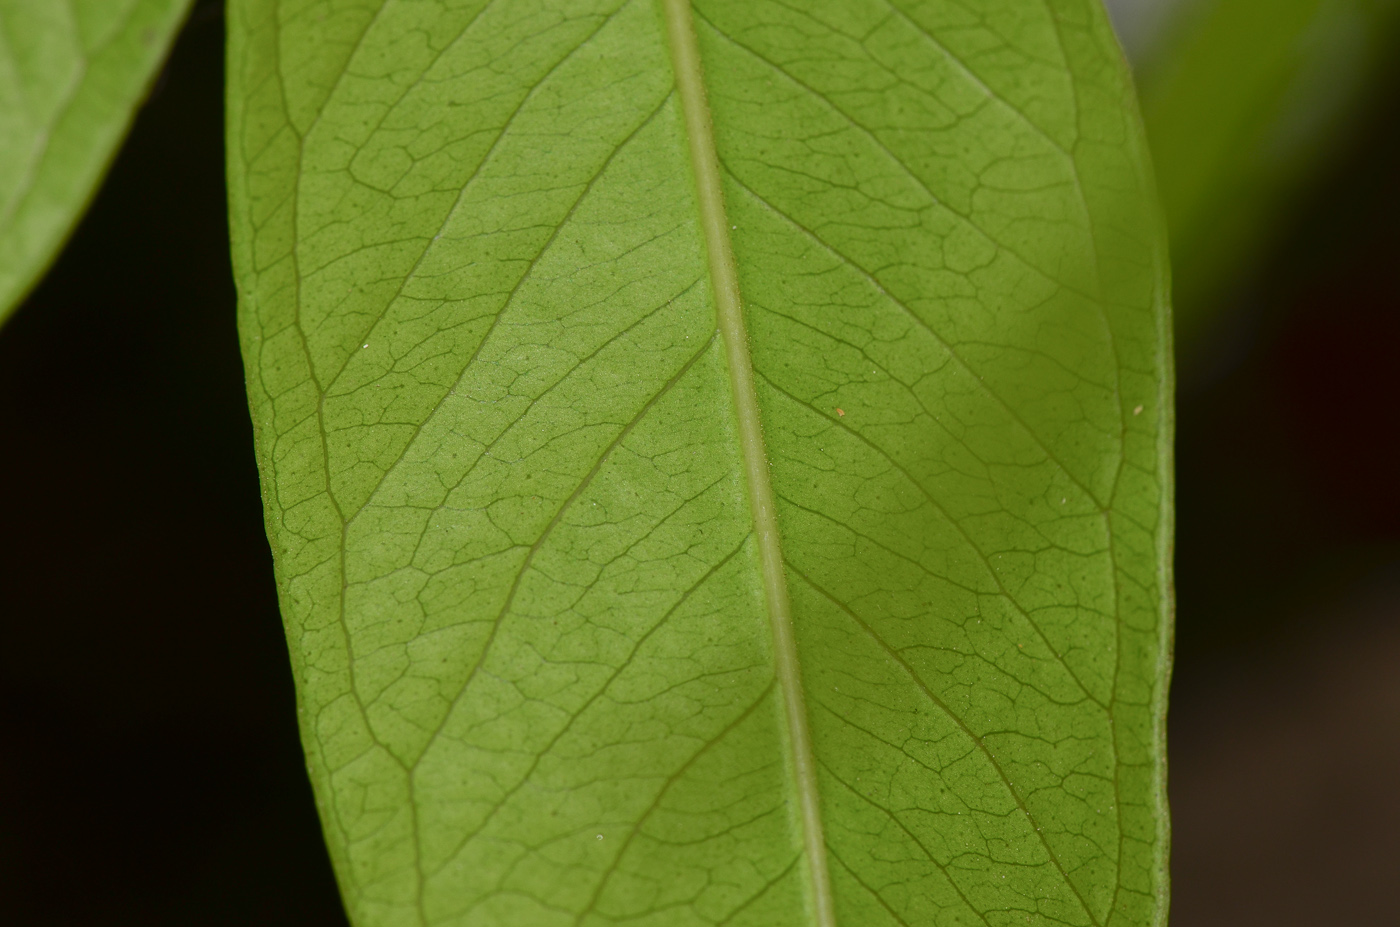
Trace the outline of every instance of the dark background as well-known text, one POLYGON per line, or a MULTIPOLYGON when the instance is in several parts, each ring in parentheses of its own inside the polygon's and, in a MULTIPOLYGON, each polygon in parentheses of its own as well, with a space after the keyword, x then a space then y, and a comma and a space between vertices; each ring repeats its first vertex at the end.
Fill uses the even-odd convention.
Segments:
MULTIPOLYGON (((81 925, 345 925, 301 761, 292 690, 263 526, 235 329, 222 170, 222 25, 218 2, 200 2, 95 203, 48 277, 0 334, 0 519, 7 548, 0 560, 0 920, 23 927, 81 925)), ((1393 888, 1400 879, 1400 269, 1400 83, 1377 94, 1368 126, 1316 187, 1264 270, 1232 292, 1215 330, 1182 357, 1179 408, 1178 644, 1170 729, 1174 844, 1173 927, 1395 924, 1393 888)))

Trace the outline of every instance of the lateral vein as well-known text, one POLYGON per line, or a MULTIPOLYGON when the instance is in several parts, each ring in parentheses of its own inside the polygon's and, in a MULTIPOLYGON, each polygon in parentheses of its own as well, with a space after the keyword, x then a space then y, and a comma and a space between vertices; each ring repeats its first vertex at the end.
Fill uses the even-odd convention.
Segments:
POLYGON ((680 96, 716 308, 717 326, 725 347, 746 480, 774 648, 775 670, 784 705, 794 785, 798 798, 804 853, 808 863, 810 901, 816 927, 836 927, 818 793, 817 774, 805 707, 782 550, 738 282, 728 222, 723 201, 721 177, 695 31, 690 0, 663 0, 677 89, 680 96))

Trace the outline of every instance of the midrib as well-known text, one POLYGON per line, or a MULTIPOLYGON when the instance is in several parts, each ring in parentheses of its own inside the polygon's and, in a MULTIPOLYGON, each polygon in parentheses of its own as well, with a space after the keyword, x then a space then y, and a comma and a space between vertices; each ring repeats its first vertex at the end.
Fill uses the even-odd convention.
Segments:
POLYGON ((816 773, 807 721, 776 514, 727 217, 724 209, 720 172, 689 0, 663 0, 677 87, 681 99, 719 329, 725 347, 747 485, 773 641, 776 674, 782 695, 789 738, 793 782, 799 805, 814 927, 835 927, 818 794, 816 773))

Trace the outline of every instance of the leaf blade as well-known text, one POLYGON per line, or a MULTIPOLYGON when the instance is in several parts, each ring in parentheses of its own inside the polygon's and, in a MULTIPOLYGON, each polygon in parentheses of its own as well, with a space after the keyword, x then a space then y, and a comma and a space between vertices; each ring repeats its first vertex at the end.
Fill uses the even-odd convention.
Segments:
MULTIPOLYGON (((908 281, 886 273, 888 280, 881 280, 869 270, 910 260, 905 255, 933 252, 938 243, 935 236, 927 236, 928 244, 921 248, 907 243, 899 254, 881 253, 878 244, 870 244, 860 230, 873 226, 879 227, 883 218, 885 225, 894 225, 894 220, 887 218, 891 209, 882 216, 871 209, 871 218, 864 222, 851 222, 848 231, 840 223, 827 222, 832 231, 820 236, 810 231, 831 215, 842 215, 839 205, 813 205, 802 201, 832 196, 842 196, 851 186, 850 176, 859 176, 857 170, 844 168, 843 159, 865 164, 878 163, 882 155, 891 163, 884 191, 901 179, 911 198, 917 199, 921 196, 937 207, 940 199, 950 204, 948 211, 954 214, 954 219, 972 226, 984 226, 977 230, 993 242, 1003 245, 1003 253, 1008 253, 1023 266, 1022 278, 1030 274, 1050 276, 1046 269, 1067 269, 1068 275, 1061 271, 1058 283, 1073 296, 1095 291, 1106 294, 1099 299, 1107 303, 1120 293, 1122 283, 1101 272, 1114 269, 1110 259, 1117 257, 1113 254, 1111 242, 1105 245, 1094 242, 1094 247, 1078 247, 1080 253, 1097 260, 1099 267, 1091 263, 1067 267, 1056 250, 1060 243, 1054 239, 1048 241, 1016 241, 1014 228, 1009 222, 998 228, 994 222, 980 221, 974 192, 966 192, 966 207, 958 210, 957 194, 960 192, 951 184, 945 184, 942 197, 934 195, 936 180, 926 181, 916 176, 905 161, 916 163, 919 156, 916 148, 912 157, 907 155, 903 160, 892 150, 898 147, 898 142, 881 139, 878 133, 861 126, 857 105, 873 107, 867 98, 858 96, 863 87, 881 86, 880 76, 885 76, 885 86, 895 82, 886 75, 872 76, 869 72, 856 78, 848 78, 849 58, 838 59, 838 53, 830 53, 830 59, 824 60, 812 52, 813 37, 819 27, 810 21, 819 17, 815 14, 798 27, 789 28, 789 34, 800 34, 803 37, 803 45, 787 50, 791 58, 807 68, 807 74, 786 75, 798 104, 808 109, 805 113, 784 118, 776 110, 771 89, 761 99, 767 121, 780 121, 785 126, 813 127, 808 130, 814 138, 832 137, 838 125, 845 123, 866 146, 861 160, 844 153, 829 158, 831 176, 838 179, 823 188, 813 182, 809 187, 784 181, 791 171, 780 166, 768 171, 767 186, 781 192, 761 195, 752 190, 757 181, 735 177, 735 195, 730 202, 743 203, 746 193, 748 200, 787 221, 791 227, 801 232, 808 242, 823 248, 835 265, 844 265, 849 272, 847 281, 828 283, 823 292, 850 293, 853 286, 864 285, 873 299, 892 304, 900 315, 918 320, 918 309, 942 311, 942 320, 921 326, 930 340, 940 342, 934 349, 944 352, 951 362, 961 366, 964 378, 982 383, 986 394, 983 400, 990 406, 1000 406, 1000 410, 988 411, 986 414, 1001 416, 1003 428, 1012 432, 1021 431, 1026 445, 1012 459, 1040 457, 1051 470, 1061 471, 1063 486, 1055 494, 1058 497, 1063 492, 1069 499, 1077 495, 1091 514, 1097 508, 1105 509, 1100 533, 1104 538, 1113 538, 1114 532, 1107 523, 1108 501, 1111 499, 1110 481, 1116 482, 1120 465, 1113 462, 1124 456, 1109 445, 1096 454, 1085 455, 1089 468, 1076 468, 1078 462, 1067 448, 1088 443, 1089 438, 1083 433, 1064 429, 1066 422, 1054 409, 1037 411, 1035 399, 1026 395, 1016 396, 1010 401, 996 392, 998 383, 1023 390, 1028 379, 988 363, 995 360, 995 352, 981 351, 981 357, 966 359, 960 353, 971 353, 965 348, 961 352, 951 343, 960 339, 959 323, 953 311, 939 306, 936 287, 912 285, 908 281), (817 111, 824 102, 830 117, 824 125, 817 111), (785 195, 790 201, 774 208, 772 200, 785 195), (843 99, 858 101, 843 110, 839 101, 843 99), (1026 248, 1043 245, 1042 254, 1036 254, 1026 248), (818 89, 819 82, 825 81, 829 86, 824 92, 818 89), (1046 426, 1038 427, 1037 415, 1042 415, 1046 426), (905 292, 903 300, 898 295, 902 286, 905 292), (953 333, 940 338, 937 332, 953 333), (809 216, 800 215, 805 207, 809 216), (1106 253, 1106 258, 1097 254, 1101 250, 1106 253)), ((860 383, 859 359, 871 361, 871 368, 879 368, 881 379, 897 382, 912 379, 908 373, 902 378, 886 371, 897 370, 902 363, 906 371, 919 371, 919 366, 886 351, 885 360, 878 365, 873 361, 868 350, 879 343, 865 332, 860 358, 851 357, 842 376, 849 384, 845 391, 815 392, 809 389, 806 395, 793 395, 801 391, 798 385, 779 391, 796 404, 823 407, 822 415, 829 427, 846 433, 853 430, 850 424, 856 417, 851 414, 852 409, 873 409, 886 416, 894 408, 904 411, 904 421, 918 421, 920 414, 931 429, 940 427, 936 421, 938 404, 934 404, 934 412, 914 401, 892 403, 888 394, 879 383, 860 383)), ((929 451, 922 454, 910 454, 915 448, 907 447, 918 443, 901 436, 887 422, 875 421, 873 427, 885 432, 884 441, 898 440, 904 445, 904 460, 897 451, 892 453, 885 447, 878 446, 882 442, 864 438, 862 442, 874 463, 866 463, 866 472, 877 472, 883 466, 898 471, 900 478, 913 485, 908 492, 921 492, 930 509, 927 520, 955 522, 966 518, 968 513, 956 511, 959 505, 935 498, 947 492, 938 488, 941 481, 936 474, 928 474, 927 460, 937 456, 929 451), (922 479, 914 479, 910 472, 923 469, 922 479)), ((1086 217, 1094 213, 1105 225, 1118 221, 1113 213, 1114 198, 1080 186, 1077 177, 1080 165, 1067 166, 1063 173, 1067 178, 1061 182, 1066 192, 1058 208, 1052 201, 1050 204, 1041 199, 1034 204, 1029 214, 1036 218, 1072 214, 1076 205, 1086 217)), ((707 53, 707 60, 722 60, 723 48, 740 46, 742 43, 733 41, 733 37, 747 32, 760 38, 782 34, 774 28, 772 14, 761 12, 768 9, 764 4, 724 7, 731 17, 722 29, 715 29, 715 41, 707 53), (746 13, 751 21, 747 25, 740 24, 746 13)), ((780 286, 765 286, 756 273, 746 282, 745 289, 752 312, 763 317, 775 303, 780 308, 771 310, 773 315, 797 315, 795 312, 781 312, 782 304, 798 301, 794 299, 790 281, 799 280, 812 274, 812 266, 800 266, 795 262, 776 275, 780 286)), ((923 6, 923 12, 932 22, 931 34, 940 31, 940 27, 954 37, 944 42, 938 42, 934 35, 926 35, 924 38, 947 51, 949 71, 966 75, 968 84, 975 90, 994 96, 992 88, 996 85, 996 75, 985 78, 973 73, 974 68, 956 59, 952 50, 959 40, 958 27, 966 29, 968 23, 938 22, 940 17, 952 19, 955 15, 933 3, 923 6)), ((1047 846, 1048 869, 1055 870, 1072 889, 1064 903, 1071 908, 1081 907, 1093 922, 1102 922, 1112 915, 1108 908, 1116 906, 1116 902, 1100 902, 1096 907, 1083 898, 1091 893, 1087 889, 1075 888, 1070 880, 1062 876, 1067 867, 1056 858, 1066 852, 1057 853, 1047 846)), ((1095 430, 1102 434, 1107 431, 1112 438, 1115 417, 1121 422, 1126 417, 1128 424, 1148 425, 1138 416, 1131 414, 1133 408, 1141 408, 1135 401, 1124 409, 1118 397, 1120 386, 1111 391, 1099 389, 1098 403, 1102 416, 1095 430)), ((996 551, 998 544, 1005 545, 1008 532, 1002 527, 980 531, 975 526, 960 532, 962 541, 971 548, 975 557, 989 559, 988 551, 996 551)), ((768 47, 755 51, 746 49, 756 68, 768 67, 773 72, 790 70, 776 64, 786 50, 781 47, 781 40, 770 38, 768 47)), ((1039 128, 1035 133, 1045 143, 1040 153, 1058 151, 1067 160, 1071 159, 1063 126, 1058 131, 1054 125, 1039 128)), ((852 576, 848 580, 855 589, 880 590, 879 574, 899 575, 901 567, 892 561, 878 570, 865 571, 866 575, 852 576)), ((1142 327, 1155 332, 1160 340, 1156 343, 1155 358, 1151 344, 1143 367, 1150 368, 1155 363, 1159 369, 1165 369, 1161 345, 1165 343, 1165 331, 1160 317, 1146 322, 1142 327)), ((1151 399, 1159 399, 1170 387, 1149 377, 1131 383, 1130 372, 1123 377, 1137 391, 1139 399, 1147 400, 1151 409, 1151 399)), ((1078 99, 1060 101, 1040 100, 1042 119, 1064 118, 1063 114, 1074 112, 1078 107, 1078 99)), ((840 492, 835 486, 824 486, 820 491, 811 495, 805 506, 792 503, 796 507, 811 512, 830 505, 833 498, 839 498, 840 492)), ((818 170, 813 166, 818 159, 809 151, 791 152, 779 160, 788 165, 803 164, 802 182, 818 170)), ((833 331, 840 323, 834 320, 826 322, 827 343, 813 353, 818 357, 829 357, 843 347, 839 331, 833 331)), ((776 461, 810 460, 820 459, 820 446, 784 448, 784 453, 777 455, 776 461)), ((911 523, 897 527, 885 527, 882 547, 900 552, 899 533, 914 534, 915 528, 911 523)), ((1007 100, 1006 119, 1023 123, 1031 122, 1031 103, 1007 100)), ((997 328, 999 340, 997 346, 1003 355, 1017 349, 1014 325, 1002 325, 997 328)), ((821 653, 847 654, 849 649, 833 644, 804 651, 804 666, 819 664, 821 653)), ((1043 330, 1027 340, 1039 343, 1022 344, 1018 350, 1028 355, 1040 350, 1043 353, 1053 350, 1054 341, 1045 338, 1043 330)), ((780 350, 764 359, 762 347, 756 347, 756 363, 761 377, 766 369, 780 369, 783 366, 780 350)), ((993 476, 987 480, 987 488, 977 495, 1006 498, 1009 480, 993 476), (1004 488, 997 490, 996 484, 1001 483, 1004 488)), ((890 44, 896 48, 911 32, 924 31, 911 15, 890 18, 902 22, 905 35, 890 37, 890 44)), ((872 37, 880 33, 868 30, 879 23, 875 20, 847 29, 851 35, 864 35, 863 45, 876 44, 872 37)), ((1143 185, 1141 165, 1133 166, 1131 157, 1116 167, 1137 185, 1143 185)), ((1040 637, 1043 644, 1052 654, 1073 650, 1068 641, 1047 639, 1045 634, 1034 635, 1033 629, 1027 633, 1040 637)), ((800 305, 808 319, 821 318, 823 295, 817 295, 810 304, 800 305)), ((1094 39, 1105 58, 1112 51, 1112 41, 1097 24, 1094 39)), ((740 206, 734 206, 733 215, 741 230, 758 225, 762 220, 760 218, 745 219, 740 206)), ((1137 861, 1140 874, 1161 866, 1161 856, 1154 858, 1152 853, 1137 861)), ((760 249, 759 239, 774 240, 782 233, 777 228, 754 234, 750 248, 760 249)), ((823 575, 840 575, 842 565, 827 558, 818 567, 823 575)), ((1006 440, 982 445, 983 456, 999 454, 1005 457, 1010 448, 997 448, 996 443, 1013 443, 1006 440)), ((1166 525, 1166 507, 1160 509, 1158 513, 1146 512, 1145 524, 1166 525)), ((809 469, 805 479, 793 472, 788 485, 799 487, 809 485, 817 478, 809 469)), ((715 80, 718 83, 719 75, 741 74, 742 67, 739 63, 714 68, 715 80)), ((1141 455, 1133 462, 1166 473, 1163 463, 1141 455)), ((1147 909, 1161 905, 1158 899, 1142 904, 1133 922, 1144 921, 1149 916, 1147 909)), ((1065 378, 1047 374, 1030 380, 1042 388, 1061 381, 1065 378)), ((1116 372, 1103 376, 1103 366, 1096 377, 1091 367, 1085 377, 1092 384, 1095 379, 1107 379, 1110 383, 1120 379, 1116 372)), ((829 4, 816 6, 834 21, 850 8, 833 9, 829 4)), ((790 343, 791 337, 758 338, 757 346, 790 343)), ((828 752, 861 755, 861 744, 848 744, 845 748, 834 748, 828 752)), ((1134 302, 1138 306, 1153 306, 1151 294, 1139 292, 1134 302)), ((1118 326, 1138 327, 1131 322, 1132 313, 1119 311, 1118 326)), ((1095 404, 1095 396, 1080 396, 1077 401, 1083 408, 1092 409, 1095 404)), ((760 99, 757 93, 745 94, 741 86, 732 92, 733 98, 760 99)), ((866 536, 877 535, 880 519, 870 520, 865 531, 866 536)), ((765 165, 755 163, 747 172, 755 177, 764 177, 765 165)), ((1061 38, 1056 44, 1066 56, 1073 51, 1073 44, 1061 38)), ((1133 675, 1153 676, 1156 667, 1140 666, 1133 675)), ((995 585, 1005 597, 1015 603, 1016 599, 1000 582, 995 585)), ((1071 313, 1070 318, 1093 318, 1095 311, 1071 313)), ((1080 158, 1101 157, 1090 144, 1083 146, 1089 150, 1080 158)), ((759 126, 765 125, 756 114, 750 116, 745 124, 759 126)), ((807 372, 784 371, 790 381, 807 375, 807 372)), ((1114 695, 1099 690, 1099 702, 1108 704, 1114 695)), ((1107 165, 1101 164, 1083 172, 1092 177, 1096 169, 1102 175, 1107 165)), ((762 79, 758 71, 746 82, 751 87, 759 84, 762 79)), ((1028 620, 1034 609, 1028 606, 1020 606, 1018 611, 1028 620)), ((749 144, 750 150, 760 149, 767 143, 766 138, 749 144)), ((996 133, 982 129, 978 137, 996 139, 996 133)), ((1100 884, 1112 884, 1114 882, 1100 874, 1093 881, 1100 884)), ((1037 320, 1039 324, 1055 316, 1049 312, 1042 312, 1037 320)), ((1106 90, 1120 94, 1127 92, 1121 86, 1115 92, 1111 77, 1106 90)), ((1072 550, 1076 546, 1072 535, 1068 542, 1062 537, 1062 544, 1072 550)), ((1025 518, 1034 512, 1022 504, 1020 517, 1025 518)), ((873 186, 880 178, 861 177, 860 180, 873 186)), ((1166 622, 1165 612, 1157 618, 1159 630, 1166 622)), ((1022 541, 1032 548, 1045 539, 1022 541)), ((851 919, 857 922, 872 915, 865 912, 851 919)), ((868 198, 880 209, 887 208, 873 196, 868 198)), ((1131 525, 1120 525, 1117 533, 1133 530, 1131 525)), ((909 570, 908 561, 916 561, 917 557, 905 556, 905 571, 909 570)), ((1055 346, 1064 351, 1066 348, 1073 350, 1072 337, 1069 344, 1055 346)), ((1147 427, 1150 435, 1152 426, 1168 424, 1161 419, 1147 427)), ((1147 498, 1162 498, 1155 492, 1142 493, 1147 498)), ((777 472, 774 480, 782 485, 781 468, 777 472)), ((1080 674, 1070 673, 1070 676, 1082 675, 1092 667, 1081 667, 1080 674)), ((1161 403, 1155 411, 1170 415, 1161 403)), ((1168 445, 1165 440, 1153 442, 1158 448, 1168 445)), ((1119 442, 1100 439, 1100 444, 1111 445, 1119 442)), ((1150 575, 1135 579, 1153 581, 1156 577, 1150 575)), ((1015 505, 1006 506, 1007 514, 1017 510, 1015 505)), ((1107 327, 1112 324, 1106 315, 1101 322, 1107 327)), ((948 386, 947 392, 957 396, 958 390, 948 386)), ((996 906, 994 903, 982 903, 985 910, 996 906)), ((822 379, 831 381, 839 378, 829 374, 822 379)), ((839 670, 830 672, 832 679, 840 676, 839 670)), ((829 692, 836 689, 836 682, 825 688, 829 692)), ((898 589, 887 590, 890 597, 897 594, 898 589)), ((1064 719, 1062 727, 1076 726, 1064 719)), ((798 538, 809 532, 793 532, 798 538)), ((1055 607, 1052 603, 1042 603, 1041 607, 1055 607)), ((974 49, 976 44, 960 38, 974 49)), ((734 147, 743 148, 742 142, 736 141, 734 147)), ((849 332, 855 328, 848 324, 844 331, 849 332)), ((994 572, 991 563, 986 563, 989 572, 994 572)), ((772 418, 781 418, 781 413, 774 412, 772 418)), ((1034 754, 1023 747, 1019 752, 1034 754)), ((1159 263, 1157 273, 1162 274, 1162 265, 1159 263)), ((1082 549, 1085 546, 1080 538, 1078 546, 1082 549)), ((1002 775, 1009 788, 1009 777, 1002 775)), ((1072 334, 1071 322, 1065 326, 1072 334)), ((1067 95, 1076 95, 1066 87, 1067 95)), ((1070 362, 1062 365, 1072 370, 1070 362)), ((995 678, 994 670, 986 675, 995 678)), ((761 323, 754 322, 756 332, 761 323)), ((736 166, 735 174, 744 169, 736 166)), ((917 224, 911 219, 906 226, 917 224)), ((916 391, 903 387, 909 394, 916 391)), ((1042 809, 1042 816, 1051 813, 1042 809)), ((717 112, 725 112, 721 105, 717 112)), ((1112 337, 1105 339, 1112 345, 1112 337)), ((700 4, 701 11, 708 5, 700 4)), ((961 500, 961 505, 966 506, 966 500, 961 500)), ((975 588, 975 583, 964 583, 975 588)), ((885 200, 891 199, 885 191, 885 200)), ((717 86, 714 93, 722 92, 717 86)), ((721 125, 721 137, 725 128, 721 125)), ((969 605, 968 611, 976 611, 969 605)), ((829 382, 822 384, 829 388, 829 382)), ((1140 886, 1145 880, 1139 879, 1140 886)))
MULTIPOLYGON (((318 21, 265 0, 233 7, 229 157, 244 347, 274 548, 314 783, 350 909, 360 923, 824 923, 791 743, 765 594, 732 360, 717 337, 713 247, 705 247, 661 12, 649 3, 470 5, 449 14, 410 4, 367 4, 318 21), (321 49, 294 94, 280 91, 286 48, 321 49)), ((945 5, 826 4, 800 14, 773 4, 697 3, 695 12, 779 527, 786 556, 838 923, 984 922, 1015 910, 1048 923, 1149 923, 1162 912, 1160 749, 1170 413, 1161 271, 1128 88, 1097 6, 1062 3, 1061 59, 1060 99, 1017 84, 1017 68, 975 60, 981 36, 936 19, 945 5), (1123 825, 1093 824, 1073 790, 1102 792, 1118 680, 1120 613, 1144 626, 1125 678, 1141 704, 1118 712, 1140 743, 1136 857, 1122 866, 1123 825), (890 63, 930 64, 977 125, 920 126, 908 113, 934 114, 926 87, 874 93, 890 63), (1101 546, 1119 512, 1152 528, 1132 534, 1143 602, 1118 601, 1116 564, 1101 546), (948 184, 977 154, 914 158, 933 141, 991 146, 986 194, 948 184), (883 140, 857 112, 902 106, 883 140), (1034 710, 1022 718, 1005 691, 1019 673, 1034 710), (901 754, 916 729, 952 751, 901 754), (1124 420, 1124 382, 1153 401, 1124 420), (926 47, 971 42, 970 66, 926 47), (786 70, 768 64, 799 34, 786 70), (993 706, 1006 731, 970 716, 993 706), (1018 792, 1022 775, 1062 781, 1018 792), (1110 355, 1128 342, 1137 372, 1110 355), (1116 499, 1132 466, 1147 476, 1116 499), (854 784, 880 776, 884 797, 854 784), (856 35, 892 59, 856 51, 856 35)), ((988 5, 993 20, 1022 24, 1043 53, 1048 13, 1018 2, 988 5)))

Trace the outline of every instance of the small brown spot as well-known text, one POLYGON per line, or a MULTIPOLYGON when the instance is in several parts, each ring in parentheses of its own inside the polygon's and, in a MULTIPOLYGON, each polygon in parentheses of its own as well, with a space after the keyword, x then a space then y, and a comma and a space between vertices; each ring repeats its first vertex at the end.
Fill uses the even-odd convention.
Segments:
POLYGON ((844 417, 845 413, 842 409, 838 407, 836 411, 839 417, 844 417))
POLYGON ((1144 407, 1143 405, 1139 405, 1134 408, 1133 412, 1134 416, 1139 415, 1143 412, 1144 407))

